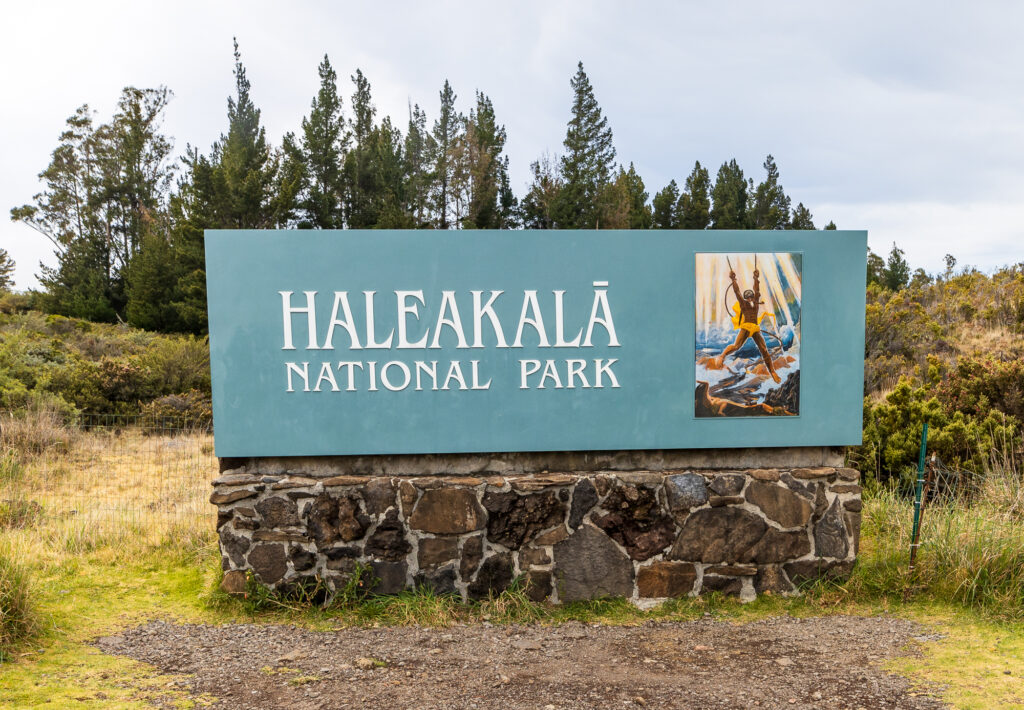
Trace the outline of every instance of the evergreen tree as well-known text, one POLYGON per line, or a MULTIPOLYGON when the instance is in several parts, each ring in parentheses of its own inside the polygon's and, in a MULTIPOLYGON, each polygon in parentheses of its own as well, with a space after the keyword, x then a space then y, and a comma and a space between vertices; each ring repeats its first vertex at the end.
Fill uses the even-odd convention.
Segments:
POLYGON ((14 285, 14 278, 13 276, 16 264, 5 249, 0 248, 0 291, 11 291, 14 285))
POLYGON ((533 178, 527 193, 522 202, 522 212, 523 226, 528 229, 556 229, 555 211, 564 183, 556 162, 548 153, 530 165, 533 178))
POLYGON ((403 154, 403 138, 400 131, 392 125, 390 117, 385 117, 372 133, 373 145, 373 154, 369 165, 371 182, 374 186, 374 192, 376 199, 373 204, 373 211, 377 216, 374 227, 385 229, 408 229, 416 226, 413 217, 407 209, 407 201, 405 175, 406 171, 406 161, 403 154))
POLYGON ((505 127, 497 124, 492 102, 486 95, 478 91, 476 95, 476 108, 471 110, 465 125, 465 142, 469 193, 467 211, 463 226, 472 229, 496 229, 502 226, 502 214, 499 204, 499 195, 503 182, 507 182, 507 163, 502 157, 506 136, 505 127))
POLYGON ((172 173, 167 160, 171 144, 158 130, 171 93, 164 87, 142 90, 130 87, 124 89, 111 122, 94 128, 89 107, 83 106, 68 120, 66 129, 47 169, 40 174, 47 188, 33 199, 35 203, 11 210, 12 219, 24 222, 46 236, 55 247, 57 267, 43 267, 40 279, 47 291, 43 305, 53 312, 95 320, 111 321, 125 313, 127 269, 141 246, 144 221, 164 210, 172 173))
POLYGON ((148 330, 165 332, 182 330, 183 326, 178 310, 174 304, 178 274, 175 262, 176 255, 169 240, 170 233, 169 218, 164 214, 146 220, 139 250, 132 259, 128 270, 126 320, 133 326, 148 330))
POLYGON ((702 230, 707 228, 711 221, 710 180, 708 170, 702 166, 697 160, 693 169, 685 181, 684 192, 679 196, 678 220, 679 228, 684 229, 702 230))
POLYGON ((908 285, 910 278, 910 268, 905 258, 905 252, 897 247, 894 242, 893 247, 887 260, 885 269, 883 273, 883 285, 893 291, 898 291, 904 288, 908 285))
POLYGON ((409 107, 409 121, 404 148, 407 209, 412 216, 415 227, 420 228, 432 226, 429 218, 430 210, 430 193, 432 182, 431 161, 435 151, 435 143, 433 137, 427 130, 425 112, 417 105, 409 107))
POLYGON ((713 229, 744 229, 746 225, 746 218, 748 194, 748 184, 744 178, 743 172, 734 158, 720 167, 716 179, 712 192, 711 224, 713 229))
POLYGON ((680 228, 678 207, 680 200, 680 193, 676 182, 673 178, 668 185, 656 194, 652 201, 652 226, 656 229, 676 229, 680 228))
POLYGON ((456 95, 447 79, 440 93, 440 107, 439 118, 435 121, 433 129, 434 148, 433 173, 434 178, 433 197, 437 228, 447 229, 457 225, 453 219, 453 206, 454 198, 452 185, 458 165, 455 157, 464 120, 455 109, 456 95))
POLYGON ((809 209, 801 203, 793 210, 790 228, 794 230, 812 230, 816 229, 813 220, 813 216, 809 209))
POLYGON ((836 230, 837 226, 835 225, 834 221, 830 221, 824 228, 824 230, 836 230))
POLYGON ((515 229, 521 224, 521 214, 518 201, 511 187, 509 175, 509 158, 505 155, 502 167, 499 173, 499 183, 498 206, 499 219, 498 228, 503 229, 515 229))
POLYGON ((560 172, 564 185, 560 191, 554 211, 555 222, 559 228, 600 228, 597 206, 599 191, 610 182, 616 153, 613 144, 612 132, 595 98, 592 87, 580 61, 577 72, 570 83, 573 93, 572 113, 564 143, 566 151, 560 162, 560 172))
POLYGON ((377 149, 374 122, 376 109, 372 102, 370 83, 359 69, 351 78, 355 88, 351 101, 353 115, 350 123, 353 145, 346 155, 344 163, 345 198, 345 215, 347 226, 354 229, 375 227, 378 219, 376 209, 380 196, 374 168, 372 164, 377 149))
POLYGON ((628 171, 620 170, 617 180, 624 184, 628 197, 628 229, 650 229, 652 225, 652 211, 651 206, 647 204, 648 196, 643 180, 636 171, 631 161, 628 171))
POLYGON ((173 303, 181 328, 201 334, 207 329, 204 229, 257 229, 280 228, 291 219, 299 186, 295 174, 281 170, 281 155, 267 143, 264 129, 260 124, 260 112, 251 101, 249 84, 236 41, 234 45, 234 73, 236 81, 236 96, 228 98, 228 130, 214 145, 208 158, 189 146, 183 162, 187 172, 171 202, 171 213, 174 226, 171 241, 176 258, 177 281, 173 303))
POLYGON ((302 134, 299 141, 290 133, 285 136, 285 152, 290 168, 296 170, 298 185, 297 215, 299 228, 337 229, 344 228, 344 211, 342 202, 344 187, 342 169, 349 139, 342 111, 342 101, 337 89, 337 75, 326 54, 318 68, 320 88, 316 97, 312 100, 310 114, 302 120, 302 134))
POLYGON ((759 184, 753 194, 753 202, 748 223, 755 229, 787 229, 789 222, 791 201, 779 183, 779 172, 773 156, 769 154, 763 165, 766 172, 765 180, 759 184))

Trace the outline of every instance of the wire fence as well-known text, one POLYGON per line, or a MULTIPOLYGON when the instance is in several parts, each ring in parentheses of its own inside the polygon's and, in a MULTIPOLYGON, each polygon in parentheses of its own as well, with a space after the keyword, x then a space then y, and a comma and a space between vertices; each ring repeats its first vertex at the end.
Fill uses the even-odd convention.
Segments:
POLYGON ((154 527, 212 520, 216 512, 208 502, 211 481, 217 474, 217 462, 214 455, 212 430, 209 423, 173 418, 85 414, 70 418, 45 410, 0 413, 0 522, 10 526, 30 523, 40 518, 74 520, 92 526, 133 523, 154 527))

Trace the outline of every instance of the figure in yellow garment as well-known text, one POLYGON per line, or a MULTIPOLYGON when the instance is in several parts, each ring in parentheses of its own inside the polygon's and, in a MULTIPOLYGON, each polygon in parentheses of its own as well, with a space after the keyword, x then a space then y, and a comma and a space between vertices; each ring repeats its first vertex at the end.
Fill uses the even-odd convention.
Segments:
POLYGON ((756 268, 753 272, 754 286, 753 290, 748 289, 741 293, 739 289, 735 272, 730 270, 731 285, 738 302, 733 307, 735 314, 732 319, 733 325, 739 330, 735 342, 727 347, 719 358, 718 366, 722 368, 726 357, 740 349, 748 337, 752 337, 761 355, 763 361, 770 375, 776 383, 781 381, 774 368, 773 362, 758 324, 769 314, 759 314, 760 299, 759 282, 759 272, 756 268))

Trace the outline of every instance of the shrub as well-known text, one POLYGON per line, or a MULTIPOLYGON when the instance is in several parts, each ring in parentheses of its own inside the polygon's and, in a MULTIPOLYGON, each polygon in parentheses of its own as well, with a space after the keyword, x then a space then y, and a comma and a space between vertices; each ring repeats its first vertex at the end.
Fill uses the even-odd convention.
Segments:
POLYGON ((959 411, 982 416, 994 409, 1024 421, 1024 360, 1018 359, 1000 361, 990 356, 961 358, 946 380, 937 389, 937 394, 947 413, 959 411))
POLYGON ((207 427, 212 421, 212 405, 209 395, 195 390, 191 390, 182 395, 174 394, 163 396, 145 404, 141 408, 141 413, 144 419, 159 425, 163 423, 172 425, 176 427, 207 427))

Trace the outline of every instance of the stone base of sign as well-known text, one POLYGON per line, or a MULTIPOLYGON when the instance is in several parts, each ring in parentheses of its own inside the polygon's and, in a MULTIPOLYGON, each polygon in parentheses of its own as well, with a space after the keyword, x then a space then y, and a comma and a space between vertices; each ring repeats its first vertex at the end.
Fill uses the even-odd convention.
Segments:
POLYGON ((752 600, 758 593, 791 594, 814 579, 844 577, 852 570, 859 540, 861 497, 857 471, 841 467, 835 449, 804 449, 789 459, 817 465, 778 466, 779 449, 771 451, 772 468, 750 467, 750 452, 716 452, 717 458, 697 452, 632 452, 621 454, 521 454, 508 457, 408 457, 349 457, 342 459, 222 459, 222 474, 214 483, 225 584, 236 589, 248 570, 262 583, 282 591, 301 583, 320 581, 337 590, 361 573, 372 579, 377 593, 393 593, 419 585, 468 598, 485 598, 518 582, 532 599, 559 602, 614 596, 640 599, 685 596, 714 590, 752 600), (552 461, 574 465, 563 470, 526 470, 552 461), (674 466, 684 461, 704 464, 701 468, 674 466), (714 466, 741 461, 744 468, 714 466))

